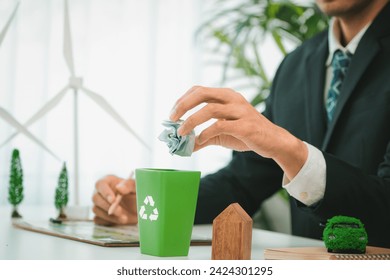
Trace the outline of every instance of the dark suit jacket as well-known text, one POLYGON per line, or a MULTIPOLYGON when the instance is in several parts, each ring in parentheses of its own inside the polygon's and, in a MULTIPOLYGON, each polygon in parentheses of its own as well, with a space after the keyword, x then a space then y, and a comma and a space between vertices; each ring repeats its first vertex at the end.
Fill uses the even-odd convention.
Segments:
MULTIPOLYGON (((324 106, 324 93, 325 61, 328 55, 328 43, 327 32, 322 33, 306 42, 284 59, 275 76, 270 97, 267 101, 266 116, 276 124, 285 128, 295 136, 319 148, 323 153, 326 163, 326 188, 324 198, 314 207, 307 207, 291 197, 292 234, 321 239, 323 228, 318 224, 337 214, 357 217, 365 224, 370 244, 379 246, 390 247, 390 4, 387 4, 365 33, 353 57, 341 91, 333 122, 327 127, 324 106)), ((208 223, 232 202, 239 202, 250 215, 256 211, 264 200, 280 189, 283 175, 281 169, 271 160, 263 158, 252 152, 239 153, 235 152, 231 162, 217 173, 204 177, 201 182, 195 223, 208 223)))

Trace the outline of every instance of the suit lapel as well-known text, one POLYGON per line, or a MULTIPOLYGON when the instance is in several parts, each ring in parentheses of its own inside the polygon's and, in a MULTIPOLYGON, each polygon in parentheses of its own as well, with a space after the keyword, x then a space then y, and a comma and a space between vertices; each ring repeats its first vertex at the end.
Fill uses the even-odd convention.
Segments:
POLYGON ((328 128, 326 132, 322 148, 324 150, 326 150, 335 127, 340 116, 344 108, 352 94, 357 84, 362 77, 365 71, 378 52, 380 48, 378 43, 375 39, 370 36, 363 36, 362 40, 357 48, 355 53, 352 58, 349 68, 341 89, 339 99, 335 110, 333 119, 328 128))
POLYGON ((308 124, 308 137, 311 144, 317 147, 321 147, 326 128, 325 112, 324 107, 324 91, 325 63, 328 52, 328 40, 323 40, 321 44, 310 54, 306 60, 306 65, 308 80, 307 78, 306 103, 306 109, 308 124))

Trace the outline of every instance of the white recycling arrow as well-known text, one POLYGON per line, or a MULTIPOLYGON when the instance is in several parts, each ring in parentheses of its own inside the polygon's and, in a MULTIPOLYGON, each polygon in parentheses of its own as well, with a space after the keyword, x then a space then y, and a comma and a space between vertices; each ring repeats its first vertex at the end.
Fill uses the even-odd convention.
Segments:
POLYGON ((154 208, 153 210, 153 214, 150 215, 149 218, 151 221, 154 221, 158 219, 158 212, 157 208, 154 208))
POLYGON ((145 214, 145 210, 146 210, 144 205, 142 205, 140 209, 140 213, 139 214, 142 219, 147 219, 147 214, 145 214))
POLYGON ((152 207, 154 206, 154 201, 152 197, 153 196, 149 196, 147 197, 149 201, 149 202, 152 207))

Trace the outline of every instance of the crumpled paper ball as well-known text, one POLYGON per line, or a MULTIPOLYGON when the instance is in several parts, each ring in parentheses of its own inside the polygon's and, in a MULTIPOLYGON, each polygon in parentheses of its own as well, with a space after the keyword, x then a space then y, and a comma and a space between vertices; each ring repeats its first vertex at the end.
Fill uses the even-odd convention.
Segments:
POLYGON ((185 157, 190 157, 194 149, 195 143, 195 132, 192 130, 190 134, 183 136, 178 135, 177 131, 180 126, 183 122, 183 120, 179 120, 178 122, 174 122, 166 120, 161 124, 167 128, 159 135, 158 139, 166 143, 169 149, 169 151, 173 156, 173 154, 185 157))

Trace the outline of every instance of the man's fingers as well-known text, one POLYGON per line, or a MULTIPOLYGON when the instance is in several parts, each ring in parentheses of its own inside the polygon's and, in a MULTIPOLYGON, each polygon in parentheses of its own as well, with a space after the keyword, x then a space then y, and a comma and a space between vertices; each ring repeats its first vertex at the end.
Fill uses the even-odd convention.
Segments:
POLYGON ((212 145, 217 145, 221 146, 238 151, 246 151, 250 150, 248 146, 245 143, 238 139, 232 136, 228 135, 218 135, 207 140, 201 144, 197 143, 198 142, 195 143, 194 152, 195 152, 205 147, 212 145))
POLYGON ((234 119, 237 117, 233 110, 230 110, 229 105, 224 105, 216 103, 209 103, 201 109, 190 116, 182 123, 178 131, 179 135, 186 135, 192 131, 195 127, 212 119, 234 119))
POLYGON ((115 209, 113 213, 110 215, 114 215, 118 217, 125 215, 129 216, 130 215, 137 215, 137 210, 136 203, 135 194, 130 194, 123 197, 120 203, 115 209))
POLYGON ((104 211, 108 211, 109 208, 111 204, 107 202, 108 201, 104 198, 102 196, 99 192, 95 192, 92 198, 93 203, 100 208, 106 210, 104 211))
POLYGON ((130 213, 137 213, 136 195, 135 193, 130 193, 129 195, 123 196, 122 200, 121 201, 120 205, 130 213))
POLYGON ((220 89, 203 87, 197 87, 189 93, 184 97, 178 100, 175 106, 173 111, 171 113, 170 119, 173 121, 177 121, 188 111, 205 102, 210 103, 225 103, 229 101, 229 97, 231 93, 231 90, 225 89, 224 90, 220 89))
POLYGON ((112 215, 108 215, 106 211, 96 206, 95 205, 92 209, 93 213, 98 217, 106 221, 115 224, 119 224, 117 223, 123 224, 123 223, 119 221, 119 217, 112 215))
POLYGON ((114 223, 107 221, 99 217, 95 216, 94 219, 93 218, 95 224, 105 226, 113 226, 114 224, 114 223))
POLYGON ((178 104, 180 102, 190 94, 196 90, 200 87, 202 86, 194 86, 192 87, 183 95, 176 101, 173 108, 172 109, 171 113, 173 113, 175 110, 176 104, 178 104))
POLYGON ((199 144, 197 140, 195 141, 194 152, 198 151, 203 148, 208 147, 206 146, 216 145, 216 139, 214 138, 210 139, 209 139, 201 144, 199 144))
POLYGON ((112 216, 121 217, 121 216, 129 214, 127 213, 129 212, 125 210, 127 209, 125 209, 120 205, 118 205, 115 209, 113 213, 109 215, 112 216))
POLYGON ((92 209, 96 216, 108 222, 110 222, 114 224, 123 224, 121 225, 128 224, 135 224, 137 221, 137 217, 136 215, 132 215, 128 213, 127 214, 123 214, 119 216, 113 215, 108 215, 107 211, 104 210, 95 206, 92 209))
POLYGON ((170 118, 172 121, 176 121, 183 115, 177 116, 178 110, 177 111, 178 104, 182 103, 183 99, 184 100, 191 94, 195 91, 199 90, 202 87, 200 86, 194 86, 191 88, 182 96, 175 102, 174 106, 171 111, 170 114, 170 118))
POLYGON ((122 180, 118 177, 114 176, 107 176, 97 181, 95 187, 98 193, 100 193, 103 198, 110 203, 113 203, 115 199, 115 193, 113 189, 113 187, 121 181, 122 180))
POLYGON ((121 181, 116 185, 116 189, 121 195, 125 195, 136 192, 135 180, 131 178, 129 178, 121 181))
POLYGON ((246 151, 250 149, 245 142, 241 140, 240 136, 237 132, 241 129, 239 121, 229 121, 219 120, 209 127, 202 131, 202 133, 197 137, 196 142, 196 151, 203 147, 211 145, 217 145, 236 150, 237 151, 246 151))
MULTIPOLYGON (((225 134, 231 134, 226 132, 230 131, 229 130, 230 124, 232 121, 219 120, 207 128, 203 130, 197 139, 198 144, 201 145, 220 135, 225 134)), ((221 145, 221 143, 213 143, 213 145, 221 145)))

